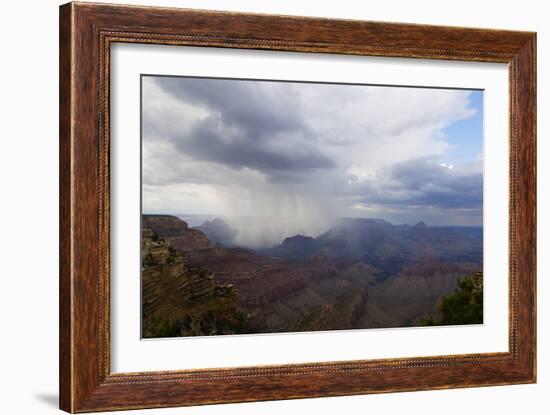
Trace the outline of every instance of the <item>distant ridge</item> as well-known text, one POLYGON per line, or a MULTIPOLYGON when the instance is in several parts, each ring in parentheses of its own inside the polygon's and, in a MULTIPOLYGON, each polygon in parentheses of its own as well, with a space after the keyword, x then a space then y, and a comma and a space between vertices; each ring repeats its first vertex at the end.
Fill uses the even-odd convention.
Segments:
POLYGON ((266 255, 270 255, 287 259, 310 258, 320 254, 333 258, 350 258, 357 261, 364 261, 383 270, 383 275, 389 275, 398 271, 404 266, 413 264, 422 260, 457 261, 481 264, 483 255, 482 228, 468 227, 431 227, 421 221, 413 226, 403 225, 393 225, 386 220, 363 218, 358 219, 346 218, 338 225, 316 238, 305 237, 300 235, 286 238, 280 245, 260 252, 266 255))
POLYGON ((426 229, 427 227, 427 225, 422 221, 421 221, 414 225, 415 230, 416 229, 426 229))

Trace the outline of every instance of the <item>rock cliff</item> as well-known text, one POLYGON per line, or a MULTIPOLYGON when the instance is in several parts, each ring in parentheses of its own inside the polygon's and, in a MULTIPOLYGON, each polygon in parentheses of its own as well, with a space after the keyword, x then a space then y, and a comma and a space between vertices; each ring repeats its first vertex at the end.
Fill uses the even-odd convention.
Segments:
MULTIPOLYGON (((150 228, 142 228, 142 337, 165 337, 197 335, 231 334, 248 332, 248 314, 238 306, 238 291, 230 284, 216 284, 212 274, 203 268, 186 264, 181 253, 171 247, 150 228)), ((179 225, 180 230, 185 228, 179 225)))

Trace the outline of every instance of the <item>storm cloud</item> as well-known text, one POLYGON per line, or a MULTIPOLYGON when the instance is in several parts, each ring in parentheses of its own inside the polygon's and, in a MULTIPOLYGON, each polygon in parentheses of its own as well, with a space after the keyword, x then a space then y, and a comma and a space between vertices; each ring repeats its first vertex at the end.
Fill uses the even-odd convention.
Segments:
POLYGON ((440 163, 433 157, 426 157, 398 163, 378 173, 375 179, 366 182, 364 187, 359 190, 365 203, 371 203, 395 206, 424 206, 445 209, 479 208, 483 201, 482 197, 483 175, 476 165, 465 171, 456 170, 440 163))
POLYGON ((189 79, 187 83, 178 78, 162 77, 157 80, 158 85, 175 99, 195 105, 208 111, 208 115, 197 121, 187 129, 183 130, 176 129, 167 135, 177 150, 203 161, 209 161, 237 168, 251 168, 265 173, 274 180, 290 179, 288 172, 310 172, 317 169, 329 169, 335 166, 335 162, 320 150, 313 131, 309 127, 306 119, 301 116, 303 109, 297 95, 288 84, 259 83, 213 79, 189 79))
POLYGON ((329 227, 332 219, 344 216, 385 218, 394 222, 407 223, 423 220, 427 223, 477 225, 481 224, 483 183, 482 154, 470 155, 457 164, 447 158, 458 147, 447 139, 446 128, 475 115, 477 110, 471 106, 470 91, 282 82, 146 76, 142 78, 143 204, 144 212, 259 217, 268 217, 280 224, 281 232, 315 234, 329 227))

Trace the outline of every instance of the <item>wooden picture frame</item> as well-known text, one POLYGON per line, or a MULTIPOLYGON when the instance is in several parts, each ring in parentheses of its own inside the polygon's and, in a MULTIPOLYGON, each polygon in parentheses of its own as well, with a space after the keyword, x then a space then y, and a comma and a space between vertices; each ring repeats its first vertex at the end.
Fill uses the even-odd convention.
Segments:
POLYGON ((536 306, 536 34, 525 32, 250 14, 82 3, 70 3, 60 7, 60 407, 68 413, 329 396, 527 383, 536 382, 536 306), (109 205, 109 92, 110 46, 116 42, 305 52, 505 63, 509 65, 510 178, 509 287, 509 352, 413 358, 294 364, 275 366, 134 373, 110 373, 109 298, 109 205))

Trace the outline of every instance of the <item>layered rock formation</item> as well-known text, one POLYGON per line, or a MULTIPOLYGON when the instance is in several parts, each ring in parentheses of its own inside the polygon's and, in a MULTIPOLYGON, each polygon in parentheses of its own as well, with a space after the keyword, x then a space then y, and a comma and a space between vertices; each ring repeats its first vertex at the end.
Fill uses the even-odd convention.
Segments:
POLYGON ((363 311, 367 295, 365 289, 350 289, 335 299, 333 303, 319 305, 311 308, 304 312, 293 328, 293 331, 307 331, 330 330, 350 329, 354 327, 358 318, 363 311))
POLYGON ((147 228, 153 230, 158 237, 163 239, 172 247, 183 252, 209 251, 213 249, 214 245, 203 232, 188 227, 187 223, 174 216, 166 215, 144 215, 142 218, 142 228, 147 228))
POLYGON ((232 286, 227 284, 221 285, 215 283, 213 275, 203 268, 190 266, 186 264, 181 254, 149 228, 142 228, 142 337, 165 337, 195 335, 231 334, 248 332, 248 314, 239 308, 238 301, 238 291, 232 286))
POLYGON ((288 295, 305 287, 313 274, 312 266, 291 267, 288 263, 277 259, 261 256, 250 250, 239 248, 226 248, 222 246, 213 244, 204 233, 197 229, 190 229, 185 222, 174 216, 144 216, 143 226, 150 227, 174 249, 179 251, 183 259, 190 265, 204 268, 211 272, 216 282, 220 284, 232 284, 238 288, 240 294, 239 298, 241 305, 251 309, 262 307, 278 298, 288 295))
POLYGON ((457 286, 457 279, 477 269, 477 266, 469 264, 453 264, 442 262, 426 262, 417 265, 406 267, 399 273, 378 284, 373 285, 368 291, 369 295, 366 302, 364 312, 357 322, 358 326, 367 328, 400 327, 417 325, 417 319, 435 311, 438 301, 445 295, 453 292, 457 286))
MULTIPOLYGON (((143 261, 144 315, 156 315, 165 320, 178 320, 180 333, 265 332, 328 330, 343 328, 399 327, 417 325, 419 317, 433 312, 440 298, 456 289, 457 277, 479 270, 482 265, 474 260, 479 257, 480 243, 476 231, 429 227, 422 223, 415 226, 395 226, 380 220, 343 221, 341 225, 316 238, 299 235, 285 239, 279 247, 258 252, 248 249, 222 246, 213 242, 199 229, 190 227, 177 217, 164 215, 143 215, 143 261), (201 327, 191 321, 205 320, 201 327), (243 320, 244 309, 248 318, 243 320)), ((171 325, 149 319, 150 325, 160 327, 157 331, 170 331, 171 325)))

